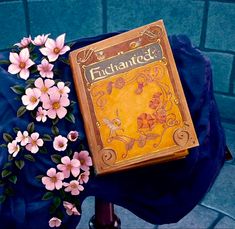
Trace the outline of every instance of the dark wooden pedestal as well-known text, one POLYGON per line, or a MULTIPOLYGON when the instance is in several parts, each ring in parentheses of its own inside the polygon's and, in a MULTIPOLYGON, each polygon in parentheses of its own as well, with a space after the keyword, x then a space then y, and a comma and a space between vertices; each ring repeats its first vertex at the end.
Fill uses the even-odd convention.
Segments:
POLYGON ((95 198, 95 214, 90 220, 89 225, 89 229, 121 229, 121 224, 120 220, 114 213, 114 207, 112 203, 110 203, 98 198, 95 198))

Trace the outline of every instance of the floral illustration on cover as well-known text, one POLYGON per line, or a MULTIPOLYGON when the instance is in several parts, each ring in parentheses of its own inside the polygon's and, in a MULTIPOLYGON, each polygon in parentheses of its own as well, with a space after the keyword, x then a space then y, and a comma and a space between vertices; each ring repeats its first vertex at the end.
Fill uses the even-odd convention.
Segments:
POLYGON ((156 150, 161 143, 164 135, 169 128, 175 128, 180 122, 180 118, 174 112, 173 106, 177 106, 173 93, 168 84, 163 80, 166 74, 165 64, 157 63, 147 67, 134 70, 136 73, 127 72, 100 83, 91 87, 91 94, 94 106, 98 115, 98 120, 100 124, 103 132, 104 140, 109 144, 116 142, 123 144, 125 149, 122 155, 122 158, 126 158, 131 150, 135 147, 135 151, 138 152, 138 148, 144 148, 147 143, 151 143, 153 148, 156 150), (135 110, 135 106, 132 102, 127 108, 125 105, 129 100, 135 102, 140 108, 137 113, 132 112, 131 120, 133 118, 132 125, 127 127, 126 124, 129 118, 125 115, 131 110, 135 110), (134 136, 128 134, 128 128, 134 128, 134 125, 136 129, 132 133, 138 133, 134 136), (149 99, 140 100, 145 103, 143 105, 137 102, 143 96, 149 99), (116 106, 116 110, 111 115, 110 112, 116 106), (110 130, 107 136, 106 131, 104 126, 110 130), (115 98, 125 99, 120 101, 115 98), (107 115, 102 117, 103 112, 107 115), (151 86, 151 93, 148 91, 151 86), (120 110, 122 110, 122 115, 120 115, 120 110), (126 96, 122 96, 124 92, 126 96))

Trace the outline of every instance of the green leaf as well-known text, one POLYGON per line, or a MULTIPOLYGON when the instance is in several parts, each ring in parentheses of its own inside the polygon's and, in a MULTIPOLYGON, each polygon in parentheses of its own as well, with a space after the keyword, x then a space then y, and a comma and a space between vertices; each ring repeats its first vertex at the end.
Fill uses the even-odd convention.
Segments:
POLYGON ((9 176, 11 173, 12 175, 12 172, 8 170, 4 169, 1 174, 2 176, 2 178, 9 176))
POLYGON ((21 95, 24 94, 25 90, 25 88, 19 85, 16 85, 9 88, 13 89, 11 90, 17 94, 21 95))
POLYGON ((57 116, 55 119, 52 119, 52 123, 54 126, 58 123, 59 119, 57 116))
POLYGON ((52 198, 53 198, 54 194, 51 192, 47 192, 43 195, 42 200, 48 200, 52 198))
POLYGON ((8 180, 14 184, 18 183, 17 182, 17 176, 13 175, 14 176, 11 176, 8 180))
POLYGON ((35 128, 34 122, 30 122, 32 123, 29 123, 27 127, 27 131, 30 133, 33 133, 35 128))
POLYGON ((21 106, 17 111, 17 116, 18 118, 22 116, 26 111, 26 107, 25 106, 21 106))
POLYGON ((10 64, 10 61, 8 60, 0 60, 0 64, 6 64, 6 65, 10 64))
POLYGON ((24 167, 25 163, 23 160, 16 160, 15 162, 15 166, 16 165, 19 170, 20 168, 20 170, 24 167))
POLYGON ((30 85, 34 84, 34 83, 36 79, 32 78, 30 79, 29 79, 25 82, 28 84, 32 84, 30 85))
POLYGON ((65 86, 70 87, 71 83, 72 82, 66 81, 65 84, 65 86))
POLYGON ((43 154, 47 154, 48 152, 46 148, 45 147, 41 147, 39 151, 39 153, 43 154))
POLYGON ((44 134, 42 138, 44 142, 45 141, 52 141, 52 139, 50 135, 48 134, 44 134))
POLYGON ((61 201, 60 197, 56 197, 58 196, 54 197, 53 202, 53 204, 56 209, 60 206, 61 202, 61 201))
POLYGON ((61 61, 66 64, 69 65, 70 65, 69 60, 65 58, 60 58, 60 62, 61 61))
POLYGON ((56 126, 52 126, 51 128, 51 132, 56 136, 59 135, 59 130, 56 126))
POLYGON ((6 201, 6 196, 5 195, 1 195, 0 198, 0 204, 4 203, 5 199, 6 201))
POLYGON ((35 111, 31 111, 30 114, 33 119, 36 119, 36 112, 35 111))
POLYGON ((5 144, 1 144, 0 147, 7 147, 7 145, 5 144))
POLYGON ((40 181, 41 181, 42 177, 44 177, 44 175, 37 175, 35 178, 40 181))
POLYGON ((60 189, 60 195, 62 199, 64 199, 66 194, 65 195, 65 191, 62 189, 60 189))
POLYGON ((72 123, 75 123, 75 116, 71 113, 67 113, 67 116, 66 114, 65 119, 72 123))
POLYGON ((69 157, 72 156, 73 152, 72 149, 69 149, 67 152, 67 154, 69 157))
POLYGON ((18 130, 19 131, 21 130, 17 127, 15 127, 14 126, 13 130, 17 135, 18 130))
POLYGON ((8 157, 8 161, 12 161, 14 159, 13 156, 9 154, 8 157))
POLYGON ((12 163, 8 162, 6 162, 3 167, 3 169, 7 168, 7 167, 11 166, 12 163))
POLYGON ((3 135, 3 139, 7 142, 12 142, 13 141, 13 137, 9 134, 8 133, 4 133, 3 135))
POLYGON ((14 194, 14 190, 10 187, 9 187, 5 189, 5 194, 10 195, 8 196, 12 196, 14 194))
POLYGON ((35 162, 35 160, 33 156, 29 154, 26 154, 25 153, 24 158, 32 162, 35 162))
POLYGON ((73 106, 77 103, 75 101, 71 100, 70 103, 71 106, 73 106))
POLYGON ((56 154, 52 154, 54 155, 51 155, 51 159, 53 162, 57 164, 61 162, 61 155, 56 154))
POLYGON ((4 186, 5 184, 3 180, 0 180, 0 186, 4 186))

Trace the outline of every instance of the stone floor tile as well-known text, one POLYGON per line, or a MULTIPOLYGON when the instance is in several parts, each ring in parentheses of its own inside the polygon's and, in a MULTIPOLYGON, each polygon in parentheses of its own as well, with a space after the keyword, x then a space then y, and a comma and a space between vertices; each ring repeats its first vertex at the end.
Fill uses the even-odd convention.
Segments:
POLYGON ((235 181, 234 177, 235 171, 235 165, 227 163, 223 166, 223 167, 220 173, 211 189, 202 202, 202 205, 204 205, 221 212, 231 216, 231 217, 235 218, 235 181))
POLYGON ((82 206, 82 210, 81 219, 77 227, 77 229, 87 229, 90 227, 88 226, 90 218, 93 216, 95 211, 93 210, 95 209, 94 200, 96 198, 92 197, 87 197, 83 203, 82 206))
MULTIPOLYGON (((233 158, 234 159, 228 162, 234 162, 235 160, 235 132, 234 130, 226 129, 225 130, 226 138, 226 142, 229 149, 232 154, 233 158)), ((234 201, 235 203, 235 200, 234 201)))
POLYGON ((178 222, 179 223, 167 224, 158 226, 158 229, 207 229, 214 221, 218 216, 218 213, 214 211, 204 207, 200 206, 196 206, 192 211, 178 222))
POLYGON ((234 229, 235 227, 235 220, 228 217, 223 217, 216 225, 214 228, 215 229, 234 229))

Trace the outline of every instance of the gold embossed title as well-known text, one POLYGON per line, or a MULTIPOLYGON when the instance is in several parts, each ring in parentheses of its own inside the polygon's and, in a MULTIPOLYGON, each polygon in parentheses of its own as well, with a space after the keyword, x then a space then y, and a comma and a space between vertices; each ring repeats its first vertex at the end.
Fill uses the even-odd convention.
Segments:
POLYGON ((108 77, 128 71, 134 68, 139 67, 158 60, 161 60, 163 55, 162 52, 161 46, 158 44, 154 43, 131 51, 125 52, 127 53, 120 54, 109 59, 93 64, 89 65, 85 67, 85 76, 88 82, 91 83, 104 79, 108 77))

